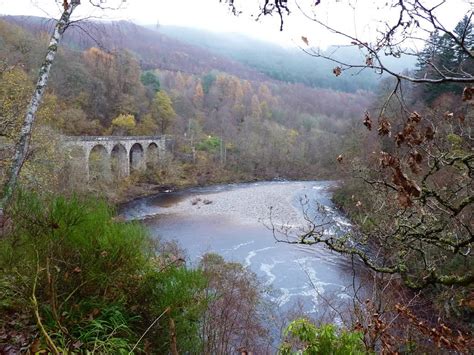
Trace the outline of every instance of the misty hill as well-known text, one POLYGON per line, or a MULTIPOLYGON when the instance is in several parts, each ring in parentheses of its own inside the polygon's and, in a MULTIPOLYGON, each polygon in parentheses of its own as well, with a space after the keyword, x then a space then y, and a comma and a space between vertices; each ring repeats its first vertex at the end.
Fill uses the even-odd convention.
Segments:
MULTIPOLYGON (((124 21, 114 22, 98 22, 84 21, 76 24, 66 31, 63 41, 68 47, 78 50, 84 50, 91 47, 98 47, 109 51, 121 48, 131 51, 139 58, 141 68, 145 70, 158 68, 162 70, 179 71, 191 74, 203 74, 212 70, 216 70, 232 74, 244 79, 263 80, 269 80, 266 76, 256 70, 236 61, 209 51, 200 47, 189 44, 153 30, 124 21)), ((39 17, 15 16, 3 16, 2 19, 21 27, 32 33, 51 32, 55 21, 39 17)))
MULTIPOLYGON (((332 72, 335 64, 323 59, 311 57, 297 48, 285 48, 272 43, 261 41, 236 33, 216 33, 195 29, 173 26, 150 27, 146 28, 126 21, 110 22, 99 22, 83 21, 70 28, 65 34, 64 41, 67 46, 80 51, 94 46, 109 50, 120 48, 128 49, 138 57, 143 70, 158 68, 162 70, 178 71, 199 75, 215 70, 235 75, 243 79, 258 80, 266 80, 270 78, 289 83, 301 83, 310 87, 329 88, 349 92, 354 92, 361 89, 372 90, 379 84, 380 76, 367 69, 360 73, 345 71, 340 77, 335 77, 332 72)), ((3 19, 35 33, 46 32, 50 33, 55 21, 44 18, 20 16, 4 16, 3 19)), ((348 60, 363 61, 363 56, 358 50, 351 48, 339 48, 335 53, 337 57, 348 60)), ((411 67, 414 63, 408 59, 398 60, 393 59, 389 62, 392 69, 400 71, 407 67, 411 67)), ((327 49, 333 53, 335 49, 327 49)))
MULTIPOLYGON (((303 84, 314 87, 331 88, 344 91, 355 91, 359 89, 374 89, 379 82, 380 76, 372 71, 365 70, 358 74, 359 70, 347 71, 337 78, 333 75, 332 70, 336 64, 324 59, 312 57, 298 48, 285 48, 275 44, 254 39, 238 33, 219 33, 177 26, 161 26, 155 30, 165 35, 200 46, 213 52, 238 61, 255 69, 275 79, 287 82, 303 84)), ((349 62, 357 62, 364 63, 365 59, 363 54, 359 50, 352 47, 328 48, 324 53, 349 62)), ((413 59, 409 57, 398 59, 386 56, 385 61, 390 68, 400 72, 407 68, 412 68, 415 63, 413 59)))

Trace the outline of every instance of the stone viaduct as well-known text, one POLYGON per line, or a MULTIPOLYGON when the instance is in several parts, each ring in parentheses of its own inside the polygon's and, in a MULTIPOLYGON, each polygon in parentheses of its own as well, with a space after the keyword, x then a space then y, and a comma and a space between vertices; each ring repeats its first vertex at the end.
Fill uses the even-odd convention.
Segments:
POLYGON ((98 178, 100 176, 108 178, 112 177, 121 178, 126 177, 135 171, 144 171, 148 164, 152 164, 157 163, 169 147, 170 138, 167 136, 69 136, 64 138, 64 146, 66 147, 71 164, 75 164, 77 168, 83 172, 87 180, 98 178))

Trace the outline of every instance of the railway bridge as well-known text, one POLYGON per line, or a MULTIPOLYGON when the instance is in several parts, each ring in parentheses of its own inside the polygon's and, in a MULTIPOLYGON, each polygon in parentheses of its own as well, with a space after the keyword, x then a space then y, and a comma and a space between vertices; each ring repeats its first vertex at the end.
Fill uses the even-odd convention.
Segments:
POLYGON ((169 147, 170 140, 169 136, 161 135, 163 136, 70 136, 64 137, 64 144, 67 150, 68 158, 74 166, 83 171, 87 180, 96 179, 100 176, 108 178, 112 177, 119 178, 128 177, 132 172, 139 171, 144 171, 148 165, 157 163, 169 147))

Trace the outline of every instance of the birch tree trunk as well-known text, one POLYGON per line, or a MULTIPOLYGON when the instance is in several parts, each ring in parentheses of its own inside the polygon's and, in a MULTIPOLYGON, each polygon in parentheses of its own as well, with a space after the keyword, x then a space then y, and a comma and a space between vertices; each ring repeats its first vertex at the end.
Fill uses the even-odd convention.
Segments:
POLYGON ((40 69, 36 86, 27 109, 24 121, 20 132, 20 136, 16 147, 9 174, 7 176, 8 180, 4 188, 4 194, 0 201, 0 226, 4 218, 4 212, 8 205, 14 192, 21 169, 27 155, 33 126, 38 108, 42 100, 49 77, 50 71, 57 52, 60 41, 70 22, 71 15, 75 8, 80 4, 80 0, 71 0, 69 4, 65 0, 64 5, 64 10, 55 27, 54 32, 50 40, 47 53, 44 61, 40 69))

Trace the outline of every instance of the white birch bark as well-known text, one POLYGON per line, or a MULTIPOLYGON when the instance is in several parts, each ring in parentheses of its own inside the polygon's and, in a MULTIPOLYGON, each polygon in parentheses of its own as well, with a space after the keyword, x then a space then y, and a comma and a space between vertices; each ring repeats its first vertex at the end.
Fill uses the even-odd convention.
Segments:
POLYGON ((33 126, 38 108, 42 100, 49 77, 51 67, 56 56, 59 43, 63 35, 69 24, 70 17, 75 8, 80 4, 80 0, 71 0, 69 4, 64 10, 55 27, 54 32, 50 40, 47 53, 44 61, 40 69, 35 90, 30 101, 21 130, 19 140, 16 146, 14 155, 7 182, 5 186, 3 196, 0 200, 0 226, 4 216, 4 212, 10 201, 16 186, 21 169, 27 155, 33 126))

